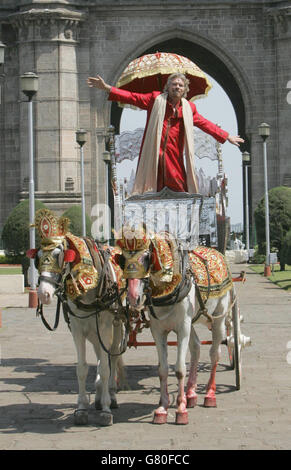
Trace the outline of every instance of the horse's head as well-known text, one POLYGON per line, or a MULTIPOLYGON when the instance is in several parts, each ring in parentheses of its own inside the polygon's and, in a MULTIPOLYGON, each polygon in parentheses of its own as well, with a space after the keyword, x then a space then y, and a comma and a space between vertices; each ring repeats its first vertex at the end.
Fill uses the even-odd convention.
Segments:
POLYGON ((39 249, 35 249, 27 251, 27 256, 35 259, 35 266, 39 273, 39 279, 38 296, 41 303, 47 304, 51 303, 54 292, 59 285, 68 263, 73 261, 75 256, 75 252, 67 248, 67 244, 65 236, 68 224, 67 219, 61 218, 59 219, 47 209, 42 209, 36 212, 35 224, 41 239, 41 245, 39 249))
POLYGON ((139 230, 133 230, 130 228, 123 228, 122 237, 117 240, 117 244, 122 250, 122 255, 116 255, 115 259, 123 270, 123 276, 127 281, 128 285, 127 298, 129 305, 137 309, 142 308, 146 297, 145 294, 145 289, 150 273, 152 251, 151 250, 151 242, 143 229, 139 230))

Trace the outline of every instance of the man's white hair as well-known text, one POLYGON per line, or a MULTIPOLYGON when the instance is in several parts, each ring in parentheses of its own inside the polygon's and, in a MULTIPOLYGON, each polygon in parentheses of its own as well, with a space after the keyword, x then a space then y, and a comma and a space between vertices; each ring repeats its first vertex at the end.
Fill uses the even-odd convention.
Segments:
POLYGON ((168 77, 167 82, 165 86, 163 91, 168 93, 168 89, 170 84, 173 80, 177 78, 181 79, 184 83, 185 87, 185 91, 184 92, 183 97, 186 98, 189 91, 189 81, 184 74, 180 73, 177 72, 172 74, 168 77))

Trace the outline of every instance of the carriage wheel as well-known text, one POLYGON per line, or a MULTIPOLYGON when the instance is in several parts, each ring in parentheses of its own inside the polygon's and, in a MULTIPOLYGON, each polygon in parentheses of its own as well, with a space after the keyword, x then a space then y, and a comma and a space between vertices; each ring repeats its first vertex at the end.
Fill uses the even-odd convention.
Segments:
POLYGON ((239 308, 237 300, 233 307, 232 312, 233 334, 234 343, 233 346, 233 360, 235 372, 236 385, 236 389, 240 391, 241 379, 241 372, 242 368, 241 361, 241 350, 242 348, 240 338, 241 338, 240 321, 240 315, 239 308))
MULTIPOLYGON (((230 369, 233 370, 234 370, 235 365, 234 362, 234 350, 233 346, 229 345, 227 341, 225 341, 225 342, 227 346, 229 359, 230 365, 230 369)), ((227 324, 226 329, 226 333, 228 338, 231 337, 232 333, 232 326, 229 324, 227 324)))

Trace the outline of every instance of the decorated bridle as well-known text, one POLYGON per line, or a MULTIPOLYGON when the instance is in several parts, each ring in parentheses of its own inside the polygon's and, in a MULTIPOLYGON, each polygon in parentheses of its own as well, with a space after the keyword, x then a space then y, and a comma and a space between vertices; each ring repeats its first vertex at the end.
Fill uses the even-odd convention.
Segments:
MULTIPOLYGON (((143 292, 145 296, 145 304, 149 309, 151 314, 155 319, 157 317, 154 311, 153 304, 152 293, 150 285, 150 270, 153 263, 153 249, 150 237, 148 237, 143 227, 136 228, 125 226, 122 230, 121 237, 117 239, 116 243, 118 247, 120 247, 122 251, 122 255, 116 255, 117 262, 121 267, 123 271, 123 275, 127 282, 127 288, 129 279, 138 279, 143 281, 143 292)), ((129 308, 128 301, 126 299, 127 305, 127 309, 129 308)))
MULTIPOLYGON (((119 255, 118 261, 123 270, 124 277, 127 279, 138 279, 143 280, 144 286, 145 304, 148 308, 150 313, 154 318, 158 319, 153 306, 167 306, 175 304, 181 301, 189 292, 194 282, 195 285, 195 291, 200 308, 195 318, 196 321, 202 314, 208 317, 207 310, 205 306, 206 302, 202 299, 199 288, 195 280, 195 276, 189 264, 188 252, 184 250, 180 250, 181 271, 181 282, 178 283, 171 293, 160 298, 153 298, 151 288, 149 283, 150 271, 155 263, 155 258, 152 241, 147 235, 143 227, 137 228, 125 227, 122 231, 122 236, 117 240, 117 244, 122 250, 122 255, 119 255)), ((202 259, 205 264, 208 278, 208 295, 209 297, 210 282, 209 273, 206 260, 202 259)))
POLYGON ((65 320, 69 324, 68 313, 81 319, 84 319, 97 314, 102 310, 109 308, 117 300, 120 310, 122 306, 121 297, 123 293, 118 288, 117 283, 113 283, 100 298, 97 298, 95 302, 89 306, 83 304, 77 299, 78 294, 82 294, 94 287, 102 286, 107 273, 108 265, 110 254, 103 250, 102 253, 103 264, 99 279, 98 278, 96 269, 93 265, 91 255, 88 249, 88 259, 83 258, 76 261, 75 266, 76 270, 81 269, 82 281, 83 293, 78 288, 77 283, 71 275, 71 279, 68 279, 72 269, 72 264, 75 260, 77 255, 75 251, 69 248, 68 240, 79 241, 79 244, 88 248, 86 241, 69 233, 68 228, 69 221, 65 217, 58 218, 49 209, 42 209, 36 212, 35 225, 40 235, 41 241, 40 249, 35 249, 27 251, 27 257, 35 259, 35 265, 39 273, 39 282, 45 281, 51 284, 56 288, 55 293, 58 299, 55 327, 51 328, 46 321, 43 315, 43 306, 39 301, 36 314, 41 316, 42 321, 49 330, 53 331, 58 324, 59 312, 62 303, 65 320), (75 287, 75 291, 69 291, 70 297, 77 306, 83 310, 90 310, 90 314, 81 316, 72 312, 67 302, 67 293, 65 290, 65 285, 71 287, 75 287), (95 284, 92 284, 92 278, 96 273, 96 279, 95 284), (89 282, 86 286, 86 278, 89 282), (87 264, 91 261, 91 266, 87 264))

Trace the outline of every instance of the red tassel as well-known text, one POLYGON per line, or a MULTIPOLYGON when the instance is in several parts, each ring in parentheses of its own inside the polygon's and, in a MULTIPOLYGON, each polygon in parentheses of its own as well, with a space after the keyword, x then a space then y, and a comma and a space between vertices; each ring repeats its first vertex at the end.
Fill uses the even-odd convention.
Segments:
POLYGON ((121 254, 117 253, 115 253, 112 257, 113 262, 114 262, 118 265, 120 265, 121 254))
POLYGON ((38 249, 31 249, 27 251, 26 254, 27 257, 33 259, 35 258, 38 251, 38 249))
POLYGON ((67 262, 73 262, 75 260, 76 254, 74 250, 68 249, 64 251, 64 261, 67 262))

